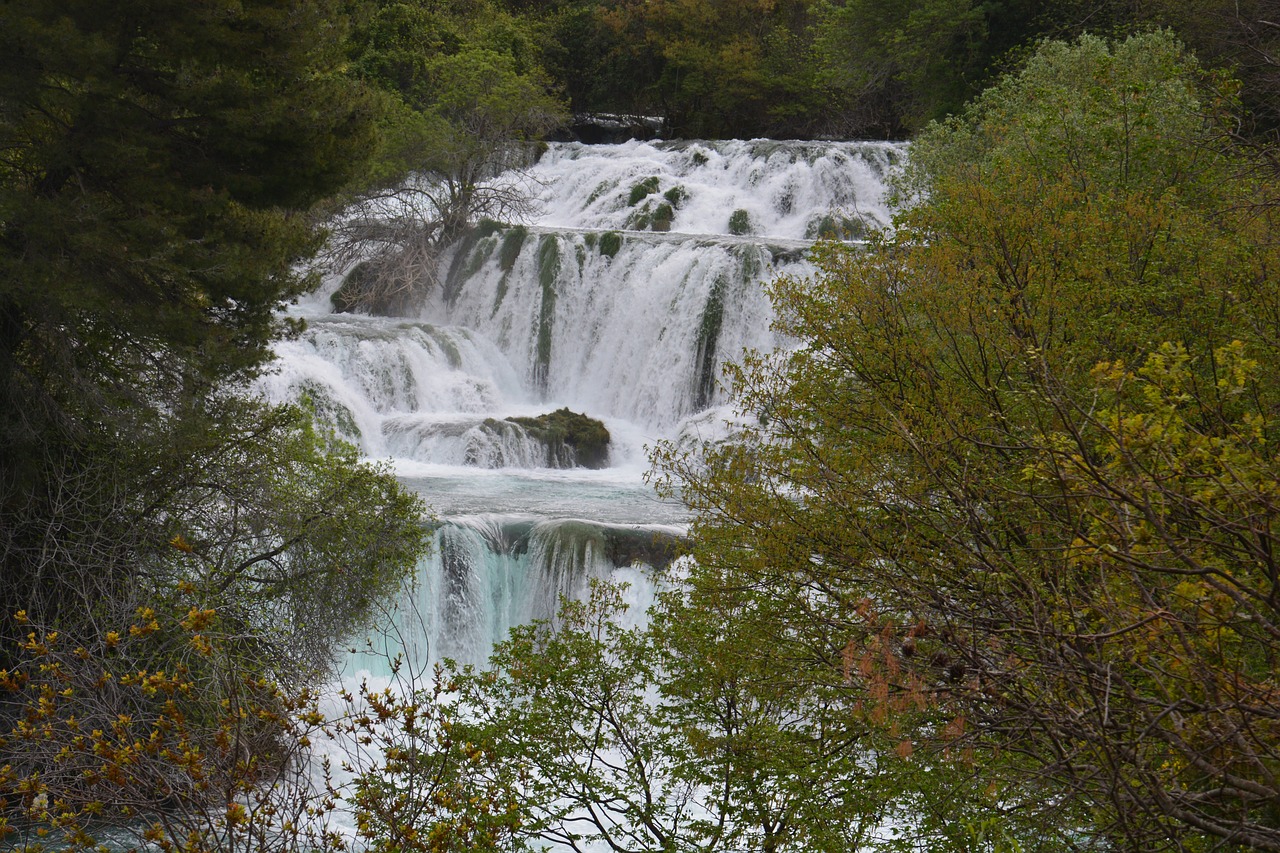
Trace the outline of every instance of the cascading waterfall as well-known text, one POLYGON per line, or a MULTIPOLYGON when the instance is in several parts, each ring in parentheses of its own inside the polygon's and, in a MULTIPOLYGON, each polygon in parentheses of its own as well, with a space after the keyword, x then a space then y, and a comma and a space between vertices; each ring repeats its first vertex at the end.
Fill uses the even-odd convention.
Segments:
POLYGON ((530 223, 506 226, 484 223, 445 255, 419 316, 397 319, 331 313, 327 299, 340 280, 297 309, 309 321, 306 333, 280 346, 280 370, 262 383, 273 399, 305 399, 337 432, 372 457, 391 460, 400 476, 423 493, 439 517, 434 549, 392 623, 393 641, 374 656, 355 656, 356 666, 377 672, 389 654, 403 652, 422 664, 445 657, 482 664, 489 648, 517 623, 554 617, 560 596, 579 596, 590 578, 624 576, 642 588, 648 583, 640 568, 667 561, 685 520, 683 508, 659 502, 642 481, 646 445, 687 432, 716 433, 722 367, 746 350, 778 347, 763 283, 779 275, 807 276, 806 249, 815 238, 857 239, 890 220, 883 184, 905 154, 902 145, 755 141, 631 143, 611 147, 553 143, 525 178, 539 213, 530 223), (538 416, 562 407, 602 420, 612 435, 607 468, 584 470, 513 418, 538 416))
POLYGON ((378 672, 395 654, 403 654, 418 665, 445 658, 464 663, 483 664, 492 645, 504 639, 512 627, 536 620, 554 622, 562 599, 580 598, 592 579, 602 580, 621 577, 643 589, 637 590, 642 600, 651 592, 643 574, 628 569, 665 566, 671 559, 683 528, 669 525, 612 525, 577 519, 556 519, 522 515, 487 514, 452 518, 438 527, 433 550, 420 567, 419 576, 383 636, 354 651, 357 668, 378 672))
POLYGON ((761 279, 785 272, 806 273, 799 249, 744 243, 727 243, 708 238, 675 240, 666 235, 610 232, 576 232, 521 227, 500 230, 460 246, 454 276, 463 280, 437 293, 427 311, 481 334, 499 346, 532 394, 664 431, 719 399, 715 380, 725 356, 735 357, 745 348, 771 347, 770 306, 760 286, 761 279))

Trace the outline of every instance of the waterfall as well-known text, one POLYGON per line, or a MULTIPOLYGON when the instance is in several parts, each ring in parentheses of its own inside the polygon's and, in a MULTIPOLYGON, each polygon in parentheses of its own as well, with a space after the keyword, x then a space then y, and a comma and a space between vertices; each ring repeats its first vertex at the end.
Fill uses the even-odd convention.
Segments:
POLYGON ((643 481, 647 445, 686 433, 719 434, 725 397, 719 381, 724 365, 746 350, 779 347, 764 283, 780 275, 808 276, 806 249, 817 237, 856 240, 889 221, 884 182, 905 156, 901 144, 752 141, 633 143, 605 146, 553 143, 523 179, 538 213, 522 225, 482 224, 441 258, 434 288, 415 317, 384 318, 332 313, 327 298, 341 278, 295 309, 307 322, 306 332, 279 346, 279 369, 261 383, 272 400, 304 400, 336 433, 374 458, 389 460, 406 483, 421 491, 437 516, 434 546, 383 637, 374 642, 378 654, 353 657, 357 666, 377 671, 389 655, 404 653, 422 663, 447 657, 478 664, 515 623, 553 618, 560 597, 580 595, 590 578, 624 578, 638 587, 638 603, 650 593, 645 567, 668 559, 685 523, 684 508, 659 502, 643 481), (612 435, 606 469, 576 468, 574 455, 551 447, 522 420, 564 407, 602 421, 612 435))
POLYGON ((561 600, 581 598, 591 580, 624 579, 637 587, 638 602, 647 605, 653 586, 636 570, 639 566, 663 568, 675 555, 684 530, 677 525, 615 525, 575 519, 552 519, 523 515, 486 514, 451 518, 437 529, 433 549, 419 567, 418 574, 384 635, 356 650, 356 668, 384 675, 393 656, 401 653, 419 665, 443 658, 482 666, 492 646, 506 637, 511 627, 537 620, 554 623, 561 600))
POLYGON ((639 233, 565 231, 520 227, 500 230, 460 247, 454 276, 463 280, 439 292, 428 307, 429 315, 476 331, 497 344, 532 395, 664 430, 720 399, 716 379, 725 357, 736 357, 743 349, 773 346, 769 305, 759 282, 782 273, 805 274, 808 270, 796 249, 701 239, 671 240, 639 233))

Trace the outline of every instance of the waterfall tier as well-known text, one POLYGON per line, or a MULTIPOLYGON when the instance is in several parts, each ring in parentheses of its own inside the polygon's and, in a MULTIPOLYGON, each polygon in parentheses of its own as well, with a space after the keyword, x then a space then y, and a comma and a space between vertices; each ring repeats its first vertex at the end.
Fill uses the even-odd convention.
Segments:
POLYGON ((305 400, 337 433, 373 457, 388 459, 440 516, 433 552, 393 621, 400 639, 391 644, 423 662, 445 656, 481 663, 489 646, 517 622, 553 616, 560 597, 578 595, 589 577, 626 576, 644 598, 644 566, 666 559, 685 519, 683 507, 660 503, 643 481, 647 446, 665 438, 699 440, 724 434, 722 368, 746 349, 769 350, 784 344, 771 329, 773 313, 763 285, 779 275, 808 276, 807 248, 815 238, 857 239, 890 221, 884 182, 906 154, 897 144, 752 141, 631 143, 611 146, 554 143, 521 179, 537 213, 521 226, 483 223, 442 257, 427 283, 432 289, 416 317, 395 319, 331 313, 328 298, 341 280, 297 308, 309 326, 299 338, 279 345, 279 370, 262 381, 268 397, 305 400), (585 470, 513 419, 536 417, 564 407, 603 422, 612 438, 604 470, 585 470))
POLYGON ((611 579, 622 575, 631 581, 640 605, 647 604, 653 588, 641 571, 642 567, 664 567, 675 555, 683 533, 682 528, 658 525, 609 525, 573 519, 548 520, 533 516, 487 515, 454 518, 438 527, 432 554, 421 564, 414 586, 391 619, 391 627, 352 660, 355 668, 386 675, 388 664, 398 654, 420 664, 447 658, 463 663, 484 664, 491 646, 504 638, 511 627, 534 620, 554 621, 561 600, 580 598, 591 579, 611 579))
POLYGON ((885 179, 903 162, 905 147, 900 143, 735 140, 721 141, 633 142, 615 146, 553 145, 528 174, 540 208, 538 225, 580 229, 625 230, 659 230, 691 234, 752 236, 779 239, 812 240, 824 235, 857 239, 868 228, 888 225, 891 214, 886 202, 885 179))

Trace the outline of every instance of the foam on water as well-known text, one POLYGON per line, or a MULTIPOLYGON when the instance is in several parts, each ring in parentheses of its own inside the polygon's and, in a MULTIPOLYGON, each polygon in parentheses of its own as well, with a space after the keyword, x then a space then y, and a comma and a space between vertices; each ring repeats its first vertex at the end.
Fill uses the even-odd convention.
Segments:
POLYGON ((580 589, 584 578, 631 570, 626 553, 599 549, 611 525, 652 526, 654 536, 678 536, 687 518, 682 507, 658 500, 643 480, 647 448, 668 437, 686 444, 721 439, 733 417, 720 382, 724 365, 749 349, 770 350, 784 343, 771 329, 773 313, 763 285, 779 275, 806 276, 812 272, 804 250, 819 231, 844 235, 889 223, 884 181, 904 157, 904 147, 892 143, 746 141, 630 143, 612 146, 553 144, 522 179, 535 197, 535 217, 519 226, 487 226, 445 254, 433 279, 439 283, 415 318, 393 319, 331 313, 327 298, 340 278, 293 309, 308 322, 307 332, 279 346, 279 370, 262 381, 264 393, 276 400, 305 398, 336 431, 374 458, 390 461, 405 482, 422 492, 440 520, 434 549, 406 606, 421 624, 400 627, 401 643, 433 659, 449 650, 474 661, 514 623, 552 613, 554 596, 580 589), (535 436, 504 419, 542 414, 562 407, 602 420, 613 437, 607 469, 569 468, 535 436), (503 551, 509 540, 526 544, 503 551))
POLYGON ((769 238, 813 239, 815 225, 833 212, 862 216, 881 227, 888 224, 891 214, 885 199, 885 178, 901 164, 905 148, 899 143, 849 142, 802 142, 765 140, 634 142, 610 146, 554 144, 529 174, 544 189, 537 195, 543 211, 535 224, 587 229, 626 229, 635 209, 631 196, 644 181, 657 178, 655 189, 645 197, 658 202, 668 193, 685 195, 685 200, 676 208, 670 231, 695 234, 731 234, 730 219, 735 210, 747 211, 754 235, 769 238))

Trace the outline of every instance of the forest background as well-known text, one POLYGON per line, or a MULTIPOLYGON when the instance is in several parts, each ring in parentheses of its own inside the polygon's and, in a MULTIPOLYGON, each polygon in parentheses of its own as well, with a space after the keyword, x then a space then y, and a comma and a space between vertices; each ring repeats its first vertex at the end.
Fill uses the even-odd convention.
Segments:
POLYGON ((760 428, 698 459, 660 452, 657 477, 693 505, 696 564, 637 634, 616 628, 614 590, 568 608, 556 633, 534 625, 498 649, 499 676, 458 671, 417 696, 363 696, 389 730, 355 717, 355 735, 387 739, 390 770, 365 776, 353 799, 366 842, 386 850, 520 848, 541 840, 614 842, 621 849, 857 849, 888 822, 911 821, 907 849, 1280 849, 1276 681, 1275 446, 1274 135, 1280 123, 1274 2, 874 0, 453 1, 261 0, 239 2, 27 0, 0 5, 0 767, 0 842, 28 849, 87 849, 123 829, 162 849, 313 849, 343 840, 303 832, 335 796, 284 785, 322 720, 311 706, 338 641, 375 616, 427 547, 421 500, 327 435, 304 406, 271 407, 243 395, 290 327, 277 310, 316 284, 305 262, 323 249, 332 213, 397 190, 412 173, 438 192, 413 239, 447 244, 479 216, 518 216, 520 201, 482 182, 580 112, 662 116, 669 136, 918 137, 897 232, 861 254, 820 248, 816 282, 776 284, 781 328, 809 344, 785 363, 749 358, 732 379, 760 428), (590 830, 569 831, 565 801, 610 806, 590 830), (582 758, 618 755, 624 765, 584 776, 582 758), (694 811, 668 786, 719 793, 694 811))

